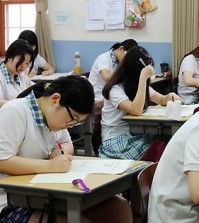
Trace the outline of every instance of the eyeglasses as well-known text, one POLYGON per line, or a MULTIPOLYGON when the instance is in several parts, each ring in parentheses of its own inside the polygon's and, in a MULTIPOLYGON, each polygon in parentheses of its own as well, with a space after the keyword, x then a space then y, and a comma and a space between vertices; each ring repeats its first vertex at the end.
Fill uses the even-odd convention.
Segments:
POLYGON ((73 115, 69 107, 68 106, 64 107, 66 108, 69 115, 71 119, 71 120, 66 123, 68 125, 77 126, 81 124, 82 122, 79 121, 74 119, 73 115))

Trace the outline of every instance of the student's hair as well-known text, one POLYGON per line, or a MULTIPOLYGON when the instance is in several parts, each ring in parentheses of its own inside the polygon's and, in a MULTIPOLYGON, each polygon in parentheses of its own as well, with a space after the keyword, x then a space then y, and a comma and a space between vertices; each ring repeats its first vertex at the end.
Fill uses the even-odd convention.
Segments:
POLYGON ((30 63, 30 70, 31 72, 34 62, 34 51, 31 46, 27 41, 23 40, 16 40, 12 43, 11 43, 6 52, 5 57, 4 63, 6 64, 7 63, 9 59, 13 59, 17 56, 21 57, 20 58, 16 65, 16 69, 23 63, 25 59, 25 55, 28 54, 31 56, 30 63))
POLYGON ((124 49, 124 50, 128 51, 131 47, 138 46, 138 43, 133 39, 127 39, 122 42, 115 43, 110 49, 115 50, 122 46, 124 49))
MULTIPOLYGON (((109 99, 109 94, 111 89, 114 85, 121 84, 123 85, 125 93, 131 101, 133 101, 136 95, 138 88, 139 80, 141 72, 143 68, 143 64, 139 61, 140 57, 144 62, 147 65, 152 64, 153 66, 153 60, 147 51, 147 50, 140 46, 135 46, 130 49, 126 54, 124 58, 120 64, 117 67, 111 78, 107 83, 104 88, 102 92, 103 96, 107 99, 109 99)), ((148 79, 147 82, 146 93, 146 97, 145 108, 147 108, 150 99, 149 98, 149 85, 150 79, 148 79)))
POLYGON ((199 46, 197 47, 188 53, 187 54, 186 53, 184 57, 188 56, 188 55, 192 54, 197 58, 199 58, 199 46))
POLYGON ((28 42, 31 46, 35 46, 35 51, 34 49, 35 53, 35 57, 37 56, 38 52, 38 39, 35 33, 31 30, 26 30, 22 31, 18 37, 18 39, 22 39, 28 41, 28 42))
POLYGON ((60 77, 56 79, 52 82, 51 83, 39 82, 34 85, 33 85, 24 91, 20 94, 19 94, 17 98, 21 98, 26 96, 32 92, 30 91, 33 91, 35 95, 36 98, 44 97, 48 97, 55 93, 59 93, 61 95, 60 104, 61 106, 66 107, 68 106, 77 112, 84 114, 88 114, 92 112, 93 107, 94 103, 94 91, 92 85, 86 78, 75 75, 72 75, 64 77, 60 77))

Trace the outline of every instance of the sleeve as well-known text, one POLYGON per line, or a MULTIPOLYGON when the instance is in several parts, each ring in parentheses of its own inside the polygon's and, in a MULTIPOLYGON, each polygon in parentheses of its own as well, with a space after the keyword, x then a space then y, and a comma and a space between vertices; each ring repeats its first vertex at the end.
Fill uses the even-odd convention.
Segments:
POLYGON ((46 61, 43 57, 38 54, 36 59, 35 63, 38 63, 36 64, 38 68, 42 68, 46 62, 46 61))
POLYGON ((112 63, 108 54, 108 51, 107 53, 101 54, 97 59, 96 64, 100 73, 101 69, 102 70, 106 69, 111 71, 112 69, 112 63))
MULTIPOLYGON (((0 110, 0 119, 1 127, 0 136, 0 158, 1 160, 8 159, 8 158, 17 154, 21 144, 22 144, 24 138, 26 133, 26 117, 25 112, 23 113, 18 111, 16 107, 10 107, 12 106, 7 107, 7 104, 5 104, 0 110)), ((7 103, 13 103, 12 102, 12 101, 8 102, 7 103)))
POLYGON ((57 141, 61 143, 72 143, 71 137, 67 129, 63 129, 65 130, 61 130, 56 132, 57 137, 57 141))
POLYGON ((155 91, 152 87, 149 86, 149 94, 150 98, 154 95, 155 91))
POLYGON ((129 99, 125 93, 122 87, 118 85, 114 85, 116 86, 113 86, 111 90, 110 89, 109 98, 110 100, 114 106, 114 107, 118 108, 119 104, 123 101, 125 100, 129 100, 129 99))
POLYGON ((196 61, 193 55, 189 55, 183 59, 181 66, 181 70, 182 74, 187 71, 194 73, 195 72, 194 68, 196 67, 196 61))

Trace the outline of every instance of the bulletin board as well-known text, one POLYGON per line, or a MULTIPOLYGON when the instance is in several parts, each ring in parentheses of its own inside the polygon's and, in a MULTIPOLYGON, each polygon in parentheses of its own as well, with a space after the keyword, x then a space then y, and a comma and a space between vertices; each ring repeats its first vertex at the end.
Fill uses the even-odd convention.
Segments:
POLYGON ((143 28, 146 24, 146 15, 147 13, 157 9, 157 5, 155 1, 156 0, 126 0, 125 3, 125 16, 126 14, 125 20, 124 22, 126 27, 134 29, 137 28, 143 28))

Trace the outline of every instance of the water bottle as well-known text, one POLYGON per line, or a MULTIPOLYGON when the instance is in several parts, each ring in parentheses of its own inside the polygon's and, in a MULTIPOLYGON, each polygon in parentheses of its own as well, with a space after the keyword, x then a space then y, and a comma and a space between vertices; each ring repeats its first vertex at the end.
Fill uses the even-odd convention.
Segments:
POLYGON ((78 53, 80 52, 76 52, 75 55, 74 59, 75 61, 74 74, 80 75, 82 71, 80 62, 81 58, 80 54, 78 53))

